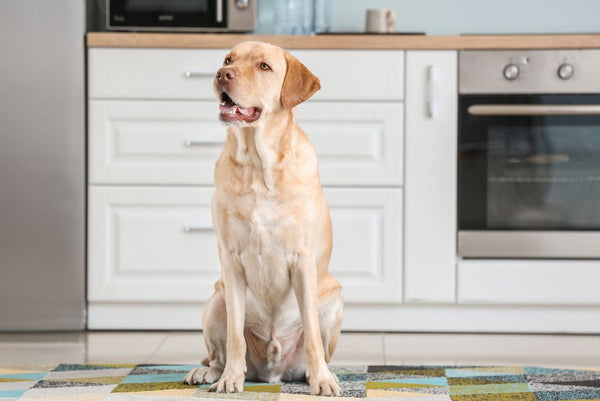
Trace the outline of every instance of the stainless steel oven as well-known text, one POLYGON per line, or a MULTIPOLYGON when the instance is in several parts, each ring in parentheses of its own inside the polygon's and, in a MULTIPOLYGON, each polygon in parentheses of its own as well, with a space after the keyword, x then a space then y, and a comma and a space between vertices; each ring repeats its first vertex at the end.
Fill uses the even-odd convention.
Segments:
POLYGON ((139 31, 186 31, 209 32, 248 32, 254 30, 256 24, 257 0, 105 0, 107 5, 107 29, 112 30, 139 31))
POLYGON ((600 258, 600 51, 581 50, 577 51, 462 51, 459 57, 458 235, 458 255, 469 258, 600 258))

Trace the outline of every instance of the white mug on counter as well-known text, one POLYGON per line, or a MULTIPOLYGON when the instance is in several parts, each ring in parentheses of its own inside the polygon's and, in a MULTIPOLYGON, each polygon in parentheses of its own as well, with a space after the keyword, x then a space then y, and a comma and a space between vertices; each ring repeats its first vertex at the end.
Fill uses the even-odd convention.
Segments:
POLYGON ((389 9, 368 9, 366 12, 366 27, 365 31, 368 33, 392 33, 396 31, 396 14, 395 10, 389 9))

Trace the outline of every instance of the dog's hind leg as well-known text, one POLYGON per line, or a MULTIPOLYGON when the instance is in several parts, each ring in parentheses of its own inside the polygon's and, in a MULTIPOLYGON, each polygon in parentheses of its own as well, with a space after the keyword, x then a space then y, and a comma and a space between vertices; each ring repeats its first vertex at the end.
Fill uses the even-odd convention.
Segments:
POLYGON ((203 323, 203 335, 208 354, 207 360, 208 362, 208 367, 201 367, 192 369, 186 376, 184 380, 184 384, 205 384, 213 383, 221 377, 225 365, 226 355, 226 332, 227 328, 226 321, 226 311, 225 300, 223 290, 217 289, 210 299, 204 304, 203 323))

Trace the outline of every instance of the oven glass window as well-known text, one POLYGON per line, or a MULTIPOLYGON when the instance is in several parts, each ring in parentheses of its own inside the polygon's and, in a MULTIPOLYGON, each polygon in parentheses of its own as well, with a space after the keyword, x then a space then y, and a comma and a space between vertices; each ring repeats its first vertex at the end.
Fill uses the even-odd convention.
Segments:
POLYGON ((470 113, 468 108, 473 105, 492 105, 497 109, 503 105, 586 105, 600 105, 600 95, 463 95, 460 99, 459 155, 458 222, 461 230, 600 230, 600 115, 592 113, 587 114, 509 115, 470 113))
POLYGON ((542 119, 532 126, 506 126, 490 125, 488 129, 487 170, 487 228, 511 229, 528 228, 560 228, 587 229, 600 227, 600 127, 592 125, 546 125, 542 119))

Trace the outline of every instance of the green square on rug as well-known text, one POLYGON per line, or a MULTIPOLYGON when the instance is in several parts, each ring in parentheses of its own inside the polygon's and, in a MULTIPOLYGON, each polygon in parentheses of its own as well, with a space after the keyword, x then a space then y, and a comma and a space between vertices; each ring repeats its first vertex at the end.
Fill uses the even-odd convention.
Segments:
MULTIPOLYGON (((600 368, 575 368, 567 369, 521 366, 331 366, 331 370, 337 374, 343 394, 336 400, 361 400, 462 401, 543 401, 576 400, 600 401, 600 368)), ((97 401, 162 400, 166 401, 223 399, 228 400, 302 401, 319 400, 327 398, 310 396, 310 388, 305 382, 267 383, 245 382, 244 392, 235 394, 221 394, 208 392, 209 385, 191 386, 182 384, 183 378, 196 365, 158 365, 148 364, 128 365, 60 364, 53 367, 0 368, 0 400, 76 400, 97 401)))

